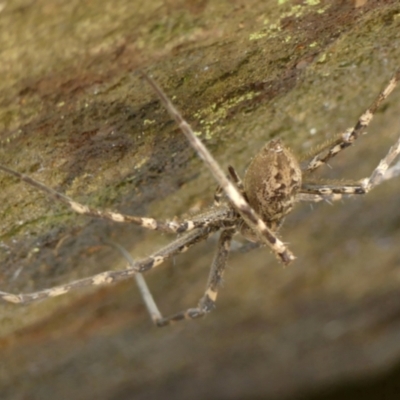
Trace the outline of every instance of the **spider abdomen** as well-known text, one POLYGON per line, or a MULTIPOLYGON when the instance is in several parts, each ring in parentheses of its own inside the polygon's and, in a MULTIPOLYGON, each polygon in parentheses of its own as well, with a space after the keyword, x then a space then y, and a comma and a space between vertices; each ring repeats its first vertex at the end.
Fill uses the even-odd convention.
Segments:
POLYGON ((247 170, 244 180, 244 187, 247 198, 250 205, 261 217, 267 224, 273 230, 277 229, 285 216, 292 210, 295 200, 295 196, 300 191, 302 176, 300 166, 293 154, 282 143, 278 138, 267 143, 258 154, 254 157, 247 170))

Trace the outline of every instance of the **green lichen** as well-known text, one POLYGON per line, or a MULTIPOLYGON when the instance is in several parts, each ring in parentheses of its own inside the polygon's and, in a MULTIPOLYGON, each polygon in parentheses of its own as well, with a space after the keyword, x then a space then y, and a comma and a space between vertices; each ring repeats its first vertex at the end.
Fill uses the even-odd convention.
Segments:
POLYGON ((306 4, 311 6, 318 5, 320 2, 320 0, 306 0, 306 4))
POLYGON ((227 117, 229 110, 244 101, 252 100, 259 92, 249 92, 249 93, 231 98, 222 104, 213 103, 210 106, 199 111, 194 115, 199 121, 200 125, 202 125, 204 132, 202 133, 198 132, 194 133, 198 136, 202 136, 206 139, 210 139, 214 135, 219 132, 222 128, 219 122, 227 117))
MULTIPOLYGON (((258 40, 265 37, 271 38, 275 38, 280 36, 281 28, 281 23, 283 19, 288 18, 298 18, 302 17, 308 13, 312 12, 320 14, 324 12, 329 6, 329 4, 318 9, 314 7, 320 4, 320 0, 306 0, 304 4, 299 4, 292 6, 286 11, 282 12, 278 20, 278 21, 271 22, 269 18, 265 18, 263 22, 264 27, 259 31, 249 34, 249 40, 258 40)), ((278 5, 284 5, 288 0, 278 0, 278 5)), ((292 38, 289 36, 285 38, 285 42, 292 38)))

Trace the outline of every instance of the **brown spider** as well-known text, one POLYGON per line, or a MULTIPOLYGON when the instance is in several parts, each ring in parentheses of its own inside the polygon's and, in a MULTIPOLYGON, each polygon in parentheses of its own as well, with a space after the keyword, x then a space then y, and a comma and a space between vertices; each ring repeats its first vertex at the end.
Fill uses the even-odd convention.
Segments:
POLYGON ((298 201, 318 202, 322 200, 333 201, 346 197, 368 193, 375 186, 385 180, 390 179, 400 174, 400 162, 389 168, 400 152, 400 137, 369 177, 355 182, 341 183, 306 183, 303 178, 325 163, 344 149, 352 145, 370 123, 378 107, 394 89, 400 77, 400 68, 373 103, 360 117, 354 127, 347 130, 301 165, 279 139, 269 141, 254 158, 247 170, 243 184, 233 167, 229 167, 227 176, 200 140, 194 134, 191 128, 158 85, 147 75, 142 73, 143 77, 153 88, 166 108, 175 120, 193 148, 209 169, 219 185, 214 197, 214 206, 189 220, 175 221, 160 221, 150 218, 125 215, 114 212, 97 210, 81 204, 64 195, 25 175, 1 165, 0 169, 43 191, 55 199, 65 203, 77 213, 119 222, 133 223, 152 230, 181 234, 175 241, 148 257, 134 262, 128 252, 119 245, 114 244, 128 261, 128 267, 121 271, 108 271, 62 285, 28 294, 13 294, 0 291, 0 299, 14 303, 26 303, 60 295, 81 287, 109 284, 134 276, 152 319, 157 326, 164 326, 176 321, 201 317, 214 308, 219 286, 225 269, 233 235, 238 231, 249 241, 269 246, 284 264, 288 264, 296 258, 287 247, 277 236, 277 231, 286 216, 298 201), (211 234, 221 230, 217 251, 212 263, 205 293, 197 306, 164 318, 159 311, 141 273, 160 265, 167 259, 186 250, 197 242, 204 240, 211 234))

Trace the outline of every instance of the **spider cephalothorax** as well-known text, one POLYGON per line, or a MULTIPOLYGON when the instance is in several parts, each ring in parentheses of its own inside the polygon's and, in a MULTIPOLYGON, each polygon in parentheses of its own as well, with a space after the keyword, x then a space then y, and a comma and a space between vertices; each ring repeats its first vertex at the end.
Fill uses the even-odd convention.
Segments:
POLYGON ((57 200, 64 202, 75 212, 121 223, 126 222, 136 224, 149 229, 182 234, 175 241, 148 257, 138 261, 133 260, 128 252, 117 244, 113 244, 128 261, 128 267, 122 271, 107 271, 100 274, 48 289, 26 294, 13 294, 0 291, 0 299, 14 303, 27 303, 32 301, 61 295, 81 287, 108 284, 134 276, 153 321, 160 327, 175 321, 200 317, 213 310, 226 264, 233 235, 238 231, 248 239, 269 247, 283 263, 287 264, 294 260, 294 256, 287 247, 277 236, 277 231, 285 216, 290 212, 297 201, 317 202, 323 200, 334 201, 344 197, 355 196, 369 192, 375 185, 400 174, 399 164, 389 167, 400 152, 400 139, 394 144, 369 177, 357 181, 334 183, 326 182, 314 183, 305 181, 303 173, 309 174, 348 147, 362 134, 372 119, 375 111, 382 102, 392 91, 400 78, 400 68, 373 103, 360 117, 354 127, 347 130, 300 165, 292 153, 278 140, 269 141, 254 158, 247 170, 243 184, 233 167, 228 167, 229 179, 227 176, 169 99, 153 80, 144 73, 143 76, 153 88, 166 108, 175 120, 193 148, 201 158, 214 176, 219 186, 214 197, 216 205, 188 220, 177 220, 159 221, 152 218, 126 215, 115 212, 97 210, 81 204, 39 182, 28 176, 1 165, 0 169, 45 192, 57 200), (205 293, 195 308, 191 308, 168 317, 163 318, 150 293, 141 273, 153 268, 217 231, 221 231, 216 254, 212 263, 205 293))

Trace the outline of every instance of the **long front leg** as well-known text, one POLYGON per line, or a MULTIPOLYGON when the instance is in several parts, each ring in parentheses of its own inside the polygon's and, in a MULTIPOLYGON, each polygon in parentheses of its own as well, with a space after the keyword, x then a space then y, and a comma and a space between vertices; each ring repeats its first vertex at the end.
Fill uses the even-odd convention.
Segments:
POLYGON ((230 180, 226 176, 224 172, 217 162, 198 137, 196 137, 191 127, 184 119, 160 87, 156 83, 153 79, 143 72, 141 72, 142 75, 155 91, 163 104, 170 114, 175 120, 192 147, 204 162, 218 183, 223 189, 232 204, 244 220, 253 230, 260 241, 268 245, 280 259, 284 264, 288 264, 295 259, 294 255, 266 224, 255 211, 246 201, 240 192, 230 180))

